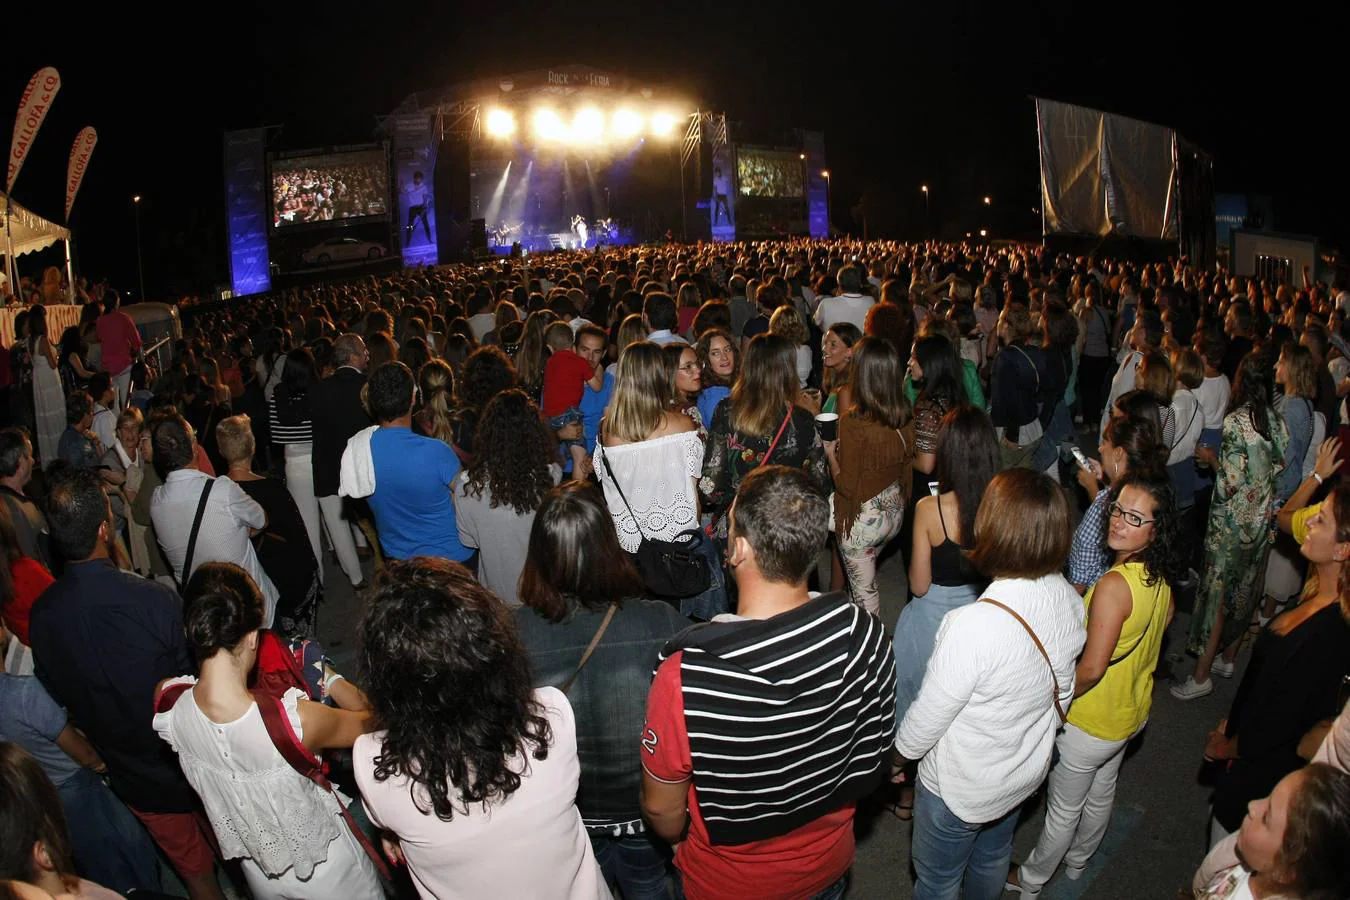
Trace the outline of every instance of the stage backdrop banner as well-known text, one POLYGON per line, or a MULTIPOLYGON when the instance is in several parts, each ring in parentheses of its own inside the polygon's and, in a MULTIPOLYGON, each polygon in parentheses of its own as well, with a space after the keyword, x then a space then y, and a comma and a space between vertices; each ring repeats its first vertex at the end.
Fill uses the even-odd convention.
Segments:
POLYGON ((391 141, 397 191, 396 220, 405 265, 436 265, 438 261, 437 226, 433 187, 435 163, 432 117, 428 112, 391 115, 386 127, 391 141))
POLYGON ((34 74, 24 91, 21 98, 12 140, 5 193, 10 193, 39 130, 61 85, 59 73, 52 67, 45 67, 34 74))
POLYGON ((227 229, 232 290, 236 296, 270 291, 270 265, 267 223, 267 179, 264 169, 265 129, 247 129, 238 131, 226 132, 224 152, 226 192, 227 229))
POLYGON ((65 212, 65 218, 68 223, 75 198, 80 188, 93 151, 97 142, 97 131, 91 127, 85 127, 78 134, 73 144, 68 163, 65 212))
POLYGON ((1155 239, 1175 239, 1177 232, 1177 198, 1175 194, 1175 133, 1172 129, 1084 107, 1035 98, 1040 150, 1044 233, 1092 234, 1155 239))

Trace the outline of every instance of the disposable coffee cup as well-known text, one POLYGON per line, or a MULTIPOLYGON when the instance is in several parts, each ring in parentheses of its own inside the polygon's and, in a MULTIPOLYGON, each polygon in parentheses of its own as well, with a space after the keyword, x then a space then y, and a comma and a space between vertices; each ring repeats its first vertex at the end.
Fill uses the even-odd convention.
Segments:
POLYGON ((822 441, 833 441, 837 439, 838 417, 838 413, 821 413, 815 417, 816 427, 822 441))

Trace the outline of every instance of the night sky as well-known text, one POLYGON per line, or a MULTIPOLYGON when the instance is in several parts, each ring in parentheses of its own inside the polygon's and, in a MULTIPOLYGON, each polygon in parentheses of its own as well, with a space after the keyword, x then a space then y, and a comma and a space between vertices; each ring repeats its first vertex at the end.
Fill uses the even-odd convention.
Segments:
POLYGON ((582 64, 681 90, 705 106, 763 129, 811 128, 825 131, 836 224, 859 231, 850 211, 866 194, 871 228, 902 237, 922 237, 922 181, 932 186, 934 220, 950 233, 989 226, 995 236, 1034 237, 1040 224, 1033 93, 1172 126, 1215 155, 1218 190, 1273 195, 1277 230, 1313 234, 1342 247, 1350 237, 1343 141, 1333 115, 1346 82, 1338 49, 1347 21, 1319 19, 1237 20, 1235 5, 1204 14, 1177 9, 1201 4, 1000 4, 995 10, 965 2, 815 5, 743 3, 360 4, 348 2, 251 4, 240 2, 192 6, 191 15, 227 10, 229 18, 188 29, 181 4, 159 12, 78 12, 70 5, 11 21, 0 83, 0 139, 6 144, 20 93, 31 74, 45 64, 59 68, 64 84, 15 189, 15 200, 50 218, 62 215, 66 158, 75 133, 86 124, 99 129, 99 141, 72 219, 81 270, 134 289, 136 273, 132 194, 141 194, 147 294, 204 290, 226 281, 221 141, 224 129, 284 124, 276 150, 372 141, 374 121, 412 91, 555 65, 582 64), (986 213, 979 199, 987 193, 996 201, 986 213))

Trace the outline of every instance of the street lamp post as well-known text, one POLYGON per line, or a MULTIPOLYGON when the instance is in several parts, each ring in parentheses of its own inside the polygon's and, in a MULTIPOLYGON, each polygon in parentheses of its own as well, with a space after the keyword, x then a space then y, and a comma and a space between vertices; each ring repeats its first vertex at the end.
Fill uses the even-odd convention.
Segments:
POLYGON ((931 237, 930 197, 929 186, 926 184, 921 184, 921 192, 923 193, 925 204, 925 229, 927 237, 931 237))
POLYGON ((821 174, 826 179, 827 197, 827 237, 831 236, 832 232, 831 224, 832 220, 831 183, 831 179, 829 170, 822 170, 821 174))
POLYGON ((137 252, 138 274, 139 281, 140 301, 145 302, 145 294, 143 266, 141 234, 139 208, 141 199, 141 195, 133 195, 133 201, 135 216, 135 221, 137 252))

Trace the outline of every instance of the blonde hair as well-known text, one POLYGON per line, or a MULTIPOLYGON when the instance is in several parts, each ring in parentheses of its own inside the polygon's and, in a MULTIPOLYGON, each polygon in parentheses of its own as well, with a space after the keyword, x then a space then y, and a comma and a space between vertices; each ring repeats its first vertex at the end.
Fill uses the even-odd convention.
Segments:
POLYGON ((139 430, 142 426, 144 422, 144 418, 138 407, 130 406, 123 411, 118 417, 116 423, 117 431, 129 424, 135 424, 139 430))
POLYGON ((606 413, 604 428, 606 434, 627 442, 638 442, 646 439, 661 423, 664 412, 671 403, 672 388, 663 351, 659 345, 649 341, 637 341, 624 348, 619 357, 612 397, 606 413))
POLYGON ((423 364, 419 371, 418 377, 422 398, 422 410, 426 418, 425 426, 429 436, 453 446, 454 436, 450 413, 455 385, 453 371, 444 360, 434 359, 423 364))
POLYGON ((1200 387, 1204 379, 1204 362, 1198 353, 1190 347, 1185 347, 1174 352, 1171 357, 1171 361, 1175 377, 1177 382, 1189 389, 1194 389, 1200 387))
POLYGON ((633 343, 644 340, 648 332, 642 316, 635 313, 627 315, 622 321, 618 331, 617 342, 620 353, 633 343))
POLYGON ((218 424, 216 430, 217 446, 222 457, 229 463, 252 459, 256 450, 256 442, 251 429, 251 418, 244 413, 223 419, 218 424))
POLYGON ((687 282, 678 289, 676 307, 698 308, 701 304, 701 295, 696 284, 692 282, 687 282))
POLYGON ((1166 405, 1171 403, 1175 390, 1175 379, 1171 364, 1167 356, 1160 351, 1150 351, 1141 360, 1136 377, 1136 387, 1146 392, 1161 404, 1166 405))
POLYGON ((494 328, 499 331, 507 325, 513 322, 519 321, 518 309, 512 301, 502 300, 498 305, 494 311, 494 328))
POLYGON ((1285 388, 1286 395, 1307 398, 1314 398, 1317 391, 1316 370, 1311 353, 1307 348, 1297 345, 1286 345, 1280 354, 1285 362, 1287 370, 1285 388))
POLYGON ((544 351, 545 345, 544 334, 549 324, 556 320, 556 315, 549 310, 537 310, 529 315, 525 322, 521 343, 516 355, 515 362, 519 384, 533 386, 542 379, 545 357, 544 351))
POLYGON ((780 307, 771 315, 769 326, 769 333, 782 335, 795 345, 803 345, 809 340, 809 332, 800 312, 794 305, 789 304, 780 307))
POLYGON ((729 422, 732 428, 741 434, 762 437, 772 436, 798 395, 799 383, 795 368, 796 348, 784 336, 766 333, 754 336, 745 352, 739 377, 730 394, 729 422))

